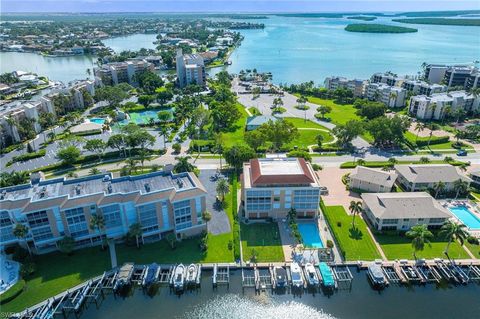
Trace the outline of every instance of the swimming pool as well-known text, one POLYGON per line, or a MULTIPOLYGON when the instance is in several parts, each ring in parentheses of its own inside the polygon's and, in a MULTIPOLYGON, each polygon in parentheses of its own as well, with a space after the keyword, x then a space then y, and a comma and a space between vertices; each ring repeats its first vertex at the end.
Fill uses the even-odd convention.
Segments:
POLYGON ((298 224, 298 228, 303 240, 304 245, 307 247, 319 248, 323 248, 324 247, 319 234, 318 228, 316 224, 312 222, 301 222, 299 223, 298 224))
POLYGON ((105 119, 103 118, 90 118, 89 120, 90 122, 103 125, 105 123, 105 119))
POLYGON ((463 223, 470 229, 480 229, 480 220, 474 213, 470 211, 468 207, 463 205, 461 206, 457 206, 449 207, 448 209, 463 223))

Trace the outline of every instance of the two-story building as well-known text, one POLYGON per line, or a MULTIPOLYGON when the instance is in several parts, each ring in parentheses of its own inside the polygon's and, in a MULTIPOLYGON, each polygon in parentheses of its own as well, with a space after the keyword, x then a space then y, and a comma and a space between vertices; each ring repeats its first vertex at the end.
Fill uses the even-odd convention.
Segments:
POLYGON ((363 192, 374 192, 378 193, 383 192, 390 192, 393 187, 397 177, 396 173, 392 171, 384 171, 376 169, 364 167, 365 166, 357 166, 353 172, 349 176, 349 188, 352 190, 359 190, 363 192))
POLYGON ((142 240, 158 240, 170 233, 176 234, 177 238, 188 237, 200 233, 207 228, 202 219, 202 214, 206 209, 206 190, 195 175, 191 173, 174 174, 160 171, 144 175, 113 178, 111 174, 103 174, 74 179, 33 180, 30 184, 21 185, 0 189, 1 238, 0 243, 2 248, 15 244, 22 240, 13 236, 13 229, 17 223, 24 224, 29 229, 27 243, 34 252, 41 253, 56 249, 56 242, 66 236, 74 238, 77 247, 99 244, 104 238, 119 239, 129 232, 129 227, 135 223, 140 223, 143 231, 142 240), (100 230, 91 228, 90 223, 93 215, 102 215, 106 227, 100 230))
POLYGON ((287 214, 292 208, 296 210, 298 217, 312 218, 318 216, 319 211, 320 191, 320 183, 311 165, 302 158, 262 158, 251 160, 243 166, 243 174, 241 178, 242 186, 241 196, 245 217, 249 219, 262 219, 269 218, 278 219, 285 218, 287 214))

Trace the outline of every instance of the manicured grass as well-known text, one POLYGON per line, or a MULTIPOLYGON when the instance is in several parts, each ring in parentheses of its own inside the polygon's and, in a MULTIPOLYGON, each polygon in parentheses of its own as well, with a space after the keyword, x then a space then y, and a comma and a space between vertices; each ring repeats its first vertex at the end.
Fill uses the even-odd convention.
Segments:
POLYGON ((261 115, 262 113, 255 107, 249 107, 248 110, 252 115, 261 115))
POLYGON ((355 222, 356 230, 352 230, 352 216, 347 214, 343 206, 326 206, 321 202, 321 207, 339 246, 339 249, 344 251, 346 260, 372 260, 381 258, 373 240, 367 230, 367 226, 364 220, 357 216, 355 222))
POLYGON ((276 223, 254 223, 252 224, 241 224, 241 232, 242 244, 243 258, 245 261, 249 260, 252 255, 253 248, 257 253, 257 262, 276 262, 285 261, 279 233, 278 226, 276 223))
POLYGON ((329 142, 333 140, 333 136, 329 133, 324 131, 320 131, 316 129, 327 130, 326 128, 320 125, 309 120, 305 121, 304 119, 296 118, 284 118, 288 121, 294 124, 298 129, 298 136, 290 143, 286 146, 292 149, 295 145, 301 149, 306 149, 310 145, 316 145, 317 141, 316 137, 319 135, 323 135, 323 143, 329 142), (307 128, 312 130, 305 130, 299 128, 307 128))
MULTIPOLYGON (((387 165, 390 165, 388 161, 366 161, 364 165, 362 166, 374 168, 379 168, 383 167, 387 165)), ((398 161, 397 164, 447 164, 445 161, 441 160, 431 160, 431 161, 427 163, 423 163, 419 161, 398 161)), ((349 161, 350 162, 345 162, 340 165, 340 168, 345 169, 349 169, 354 168, 357 166, 357 162, 353 162, 349 161)), ((458 166, 466 162, 458 161, 455 161, 447 163, 454 166, 458 166)))
POLYGON ((332 124, 344 124, 350 120, 362 120, 356 113, 357 109, 352 106, 354 105, 350 104, 341 105, 336 103, 332 100, 323 99, 315 97, 307 97, 308 101, 315 104, 320 105, 330 106, 333 110, 331 112, 326 114, 326 118, 331 120, 332 124))
POLYGON ((237 107, 241 115, 241 116, 236 122, 232 130, 228 132, 223 133, 222 135, 224 143, 224 147, 228 148, 234 145, 245 144, 244 137, 245 132, 246 122, 248 115, 244 108, 241 104, 237 103, 237 107))
POLYGON ((71 257, 60 253, 54 253, 36 256, 35 261, 37 269, 34 275, 30 278, 26 280, 26 290, 13 300, 1 306, 3 312, 16 312, 21 311, 28 307, 38 303, 44 300, 79 284, 94 276, 99 275, 104 271, 111 268, 109 250, 101 251, 100 247, 93 247, 80 250, 75 252, 71 257))
MULTIPOLYGON (((386 256, 389 260, 402 259, 413 259, 413 249, 410 238, 404 236, 394 235, 375 235, 375 236, 386 256)), ((436 238, 431 239, 431 247, 426 244, 423 251, 416 252, 417 258, 425 258, 429 259, 438 258, 446 258, 444 252, 447 242, 440 238, 434 237, 436 238)), ((456 242, 450 245, 449 252, 450 258, 458 259, 461 258, 470 258, 466 251, 456 242)))
POLYGON ((470 251, 477 259, 480 259, 480 245, 473 245, 467 242, 465 242, 465 245, 470 251))

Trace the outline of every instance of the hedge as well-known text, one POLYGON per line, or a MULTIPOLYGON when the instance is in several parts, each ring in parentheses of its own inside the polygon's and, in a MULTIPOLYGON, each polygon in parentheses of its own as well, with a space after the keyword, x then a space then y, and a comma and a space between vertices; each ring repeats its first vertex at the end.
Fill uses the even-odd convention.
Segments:
POLYGON ((25 280, 21 279, 0 296, 0 305, 6 304, 17 297, 25 290, 26 284, 25 280))
POLYGON ((235 260, 239 260, 241 259, 240 238, 240 226, 238 222, 237 199, 237 174, 232 174, 231 177, 232 191, 231 189, 232 197, 232 205, 231 209, 233 216, 233 232, 234 252, 234 258, 235 260))
POLYGON ((190 151, 197 151, 199 146, 200 147, 201 151, 205 151, 206 148, 209 151, 214 148, 215 144, 215 141, 213 140, 191 140, 189 146, 190 151))
POLYGON ((417 147, 420 147, 430 145, 441 144, 449 142, 450 139, 449 136, 444 136, 440 137, 432 137, 429 144, 428 137, 427 139, 421 138, 419 138, 416 142, 417 147))
MULTIPOLYGON (((449 164, 453 166, 459 166, 465 164, 465 162, 459 161, 455 161, 449 162, 447 163, 441 160, 437 160, 437 161, 434 160, 427 163, 423 163, 419 161, 398 161, 397 165, 398 164, 427 164, 425 165, 432 164, 449 164)), ((392 164, 387 161, 366 161, 363 165, 363 166, 373 168, 381 168, 385 166, 392 166, 390 165, 392 164)), ((350 162, 341 163, 340 168, 345 169, 352 169, 357 167, 359 165, 355 162, 350 162)))
POLYGON ((7 167, 12 165, 13 163, 18 162, 22 162, 30 160, 35 158, 42 157, 46 155, 46 150, 44 149, 38 150, 40 151, 29 153, 25 153, 21 155, 17 156, 14 156, 6 165, 7 167))

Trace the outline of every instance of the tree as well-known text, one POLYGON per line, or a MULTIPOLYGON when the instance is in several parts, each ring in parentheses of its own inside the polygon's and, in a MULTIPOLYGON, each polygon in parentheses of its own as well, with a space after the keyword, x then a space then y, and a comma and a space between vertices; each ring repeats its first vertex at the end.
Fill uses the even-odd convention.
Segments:
POLYGON ((170 134, 170 130, 171 130, 169 126, 163 125, 159 127, 159 133, 158 133, 160 137, 163 137, 163 144, 165 150, 166 148, 166 139, 169 134, 170 134))
POLYGON ((251 159, 256 157, 256 154, 253 149, 246 145, 238 144, 240 145, 235 145, 231 147, 224 152, 224 156, 226 161, 230 166, 234 167, 236 174, 242 167, 243 163, 248 161, 251 159))
POLYGON ((221 178, 217 181, 216 186, 216 191, 218 196, 220 197, 222 202, 224 201, 225 197, 225 196, 230 190, 229 185, 226 179, 225 178, 221 178))
POLYGON ((179 154, 181 151, 181 144, 179 143, 174 143, 172 146, 172 148, 175 154, 179 154))
POLYGON ((371 134, 374 139, 374 144, 381 147, 388 146, 394 144, 399 145, 404 142, 404 134, 410 125, 409 120, 405 117, 396 115, 392 118, 384 117, 378 117, 371 120, 367 122, 366 127, 367 131, 371 134))
POLYGON ((317 144, 319 148, 322 148, 322 144, 324 140, 324 138, 322 134, 318 134, 316 137, 317 144))
POLYGON ((0 172, 0 187, 6 187, 18 185, 22 184, 26 184, 28 182, 30 174, 28 172, 24 171, 13 171, 11 172, 0 172))
POLYGON ((91 175, 95 175, 100 174, 100 170, 98 168, 94 167, 95 168, 90 169, 89 174, 91 175))
POLYGON ((123 149, 124 158, 125 157, 126 157, 125 149, 127 145, 126 141, 127 139, 126 135, 121 133, 119 134, 115 134, 110 136, 107 142, 107 146, 118 150, 119 154, 121 154, 123 149))
POLYGON ((157 88, 161 87, 164 85, 164 81, 162 80, 160 76, 153 72, 149 71, 144 71, 135 75, 135 79, 138 83, 139 87, 143 89, 147 94, 153 94, 157 88))
POLYGON ((419 251, 423 251, 425 246, 425 244, 427 244, 431 247, 430 240, 432 237, 433 239, 433 234, 429 231, 427 225, 423 224, 424 225, 417 225, 413 226, 410 230, 406 232, 406 236, 412 239, 412 246, 414 250, 414 251, 413 255, 415 260, 417 259, 416 252, 419 251))
POLYGON ((320 105, 316 110, 320 115, 322 119, 324 119, 326 114, 331 112, 332 110, 333 109, 329 106, 324 105, 320 105))
POLYGON ((208 223, 212 218, 212 214, 207 210, 206 210, 202 212, 202 219, 207 225, 207 230, 208 228, 208 223))
POLYGON ((126 91, 122 89, 124 87, 119 85, 118 85, 116 86, 107 86, 101 87, 96 89, 95 94, 95 100, 98 101, 107 101, 108 104, 113 107, 118 107, 119 104, 125 99, 129 97, 129 95, 126 91))
POLYGON ((167 102, 173 98, 173 93, 169 90, 161 90, 161 91, 157 93, 157 99, 161 106, 164 106, 167 102))
POLYGON ((260 126, 257 130, 263 135, 265 140, 271 143, 273 151, 279 151, 283 145, 291 142, 294 138, 298 136, 298 130, 293 123, 286 121, 283 119, 279 119, 275 121, 270 120, 266 123, 260 126))
POLYGON ((28 231, 28 227, 23 224, 19 223, 17 223, 13 229, 13 235, 17 238, 23 241, 24 245, 26 246, 29 253, 31 256, 31 251, 27 241, 26 239, 28 235, 29 229, 28 231))
POLYGON ((420 157, 419 161, 421 162, 419 163, 426 164, 430 162, 430 159, 428 157, 422 156, 424 157, 420 157))
POLYGON ((255 130, 245 132, 244 139, 247 144, 256 152, 257 152, 260 147, 264 144, 264 139, 265 139, 264 135, 261 131, 257 129, 255 130))
POLYGON ((141 164, 142 170, 144 169, 144 163, 147 158, 149 158, 149 152, 143 149, 142 149, 138 152, 138 156, 141 164))
POLYGON ((444 252, 449 259, 448 251, 450 246, 453 241, 459 241, 463 247, 465 241, 469 235, 466 229, 466 225, 456 223, 448 219, 442 226, 439 235, 445 238, 448 242, 444 252))
POLYGON ((57 151, 56 158, 60 160, 61 160, 64 165, 73 165, 79 158, 81 154, 81 151, 76 147, 72 145, 71 146, 67 146, 57 151))
POLYGON ((352 228, 355 229, 355 219, 356 215, 361 213, 362 211, 362 202, 360 201, 353 201, 353 200, 350 202, 349 209, 352 215, 352 228))
MULTIPOLYGON (((55 115, 49 112, 43 112, 39 114, 39 119, 38 121, 45 135, 45 131, 49 128, 55 125, 55 115)), ((44 135, 44 140, 46 140, 45 136, 44 135)), ((52 132, 55 134, 53 130, 52 132)))
POLYGON ((75 239, 69 236, 66 236, 57 242, 58 249, 59 247, 60 252, 70 255, 73 251, 75 247, 75 239))
POLYGON ((439 194, 444 192, 446 188, 446 184, 442 181, 438 181, 440 182, 435 183, 433 187, 435 192, 435 196, 433 197, 437 198, 438 194, 439 194))
POLYGON ((344 125, 338 125, 332 130, 332 134, 337 138, 337 143, 342 147, 346 148, 350 146, 352 141, 357 137, 364 132, 364 128, 363 128, 365 124, 360 121, 350 120, 344 125))
POLYGON ((170 111, 164 110, 163 111, 159 111, 157 114, 157 117, 160 122, 164 124, 171 121, 172 117, 172 113, 170 111))
POLYGON ((278 97, 277 97, 273 99, 273 103, 272 108, 275 108, 273 109, 280 107, 284 105, 282 98, 278 97))
POLYGON ((194 171, 196 167, 188 161, 192 158, 189 156, 177 156, 179 157, 175 157, 175 159, 177 162, 174 167, 174 169, 173 169, 175 173, 188 172, 192 172, 194 171))
POLYGON ((444 162, 449 163, 453 162, 455 160, 450 156, 445 156, 443 160, 444 162))
POLYGON ((91 152, 97 155, 98 156, 98 160, 100 161, 104 153, 107 146, 107 144, 101 139, 90 139, 89 141, 88 139, 84 147, 86 150, 91 152))
POLYGON ((209 104, 209 109, 211 109, 211 114, 214 131, 218 132, 230 128, 241 116, 241 114, 235 103, 227 102, 222 102, 214 101, 209 104))
POLYGON ((415 142, 417 142, 419 133, 425 130, 426 129, 426 125, 424 123, 418 122, 417 123, 415 126, 415 129, 414 129, 417 133, 416 132, 416 137, 415 142))
POLYGON ((468 190, 468 182, 461 179, 457 179, 459 180, 454 181, 453 188, 456 193, 455 199, 457 199, 460 193, 466 193, 468 190))
POLYGON ((177 240, 174 233, 172 232, 171 232, 166 235, 166 239, 169 244, 171 248, 171 249, 175 249, 176 247, 177 240))
POLYGON ((128 174, 126 175, 132 175, 132 173, 136 173, 138 168, 138 161, 132 158, 128 158, 126 161, 126 165, 123 167, 125 172, 128 174))
POLYGON ((129 228, 128 235, 132 237, 135 237, 136 243, 137 248, 139 248, 139 236, 140 238, 143 234, 143 229, 141 224, 139 223, 132 223, 129 228))
POLYGON ((102 239, 101 245, 103 250, 104 248, 104 244, 103 237, 105 236, 106 232, 106 224, 103 215, 96 214, 92 214, 90 220, 90 229, 93 231, 99 231, 101 235, 102 239))
POLYGON ((359 108, 356 113, 356 114, 369 120, 380 117, 385 115, 386 110, 386 106, 381 102, 376 102, 365 100, 360 100, 359 98, 360 103, 356 103, 355 107, 359 107, 359 108))
POLYGON ((152 103, 155 101, 156 97, 155 95, 140 95, 138 98, 138 103, 144 105, 146 107, 147 107, 152 103))

